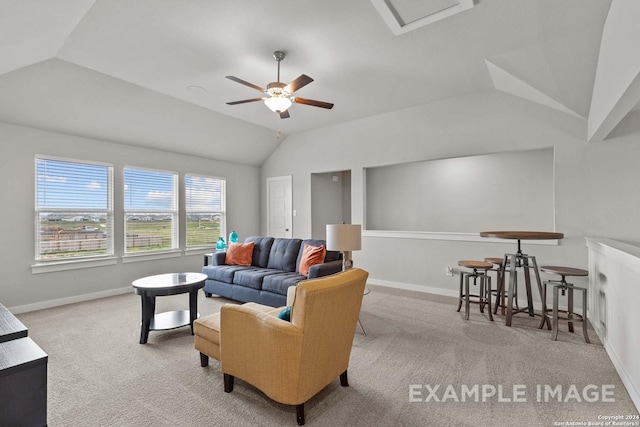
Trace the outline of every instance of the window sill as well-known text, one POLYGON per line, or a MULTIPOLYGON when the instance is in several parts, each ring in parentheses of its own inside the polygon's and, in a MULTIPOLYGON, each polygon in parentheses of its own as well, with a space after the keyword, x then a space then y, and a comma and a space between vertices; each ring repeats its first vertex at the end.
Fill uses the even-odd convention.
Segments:
POLYGON ((184 250, 185 257, 186 256, 195 256, 199 255, 201 256, 207 254, 211 254, 212 252, 216 252, 216 251, 215 247, 200 247, 196 248, 189 248, 184 250))
POLYGON ((31 265, 32 274, 36 274, 78 269, 98 267, 118 264, 117 263, 117 258, 113 256, 102 258, 68 260, 62 261, 41 262, 31 265))
POLYGON ((182 255, 181 250, 177 249, 173 250, 158 252, 149 252, 132 254, 122 255, 122 263, 128 263, 149 261, 156 260, 179 257, 182 255))

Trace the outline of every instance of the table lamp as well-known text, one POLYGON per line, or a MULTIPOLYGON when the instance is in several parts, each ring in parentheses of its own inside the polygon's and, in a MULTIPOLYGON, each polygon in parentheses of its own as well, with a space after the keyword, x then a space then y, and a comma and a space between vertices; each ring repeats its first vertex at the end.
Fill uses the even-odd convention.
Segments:
POLYGON ((328 250, 339 251, 343 253, 343 271, 352 268, 353 264, 351 257, 351 253, 352 251, 361 249, 361 225, 357 224, 341 224, 326 224, 326 249, 328 250))

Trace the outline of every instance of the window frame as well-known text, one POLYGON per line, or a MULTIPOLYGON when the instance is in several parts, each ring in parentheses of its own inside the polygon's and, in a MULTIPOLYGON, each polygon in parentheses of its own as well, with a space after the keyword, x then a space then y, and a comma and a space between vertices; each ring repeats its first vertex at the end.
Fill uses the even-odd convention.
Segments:
POLYGON ((180 250, 180 231, 179 180, 179 173, 175 171, 148 168, 139 166, 125 165, 122 169, 122 208, 123 228, 122 232, 123 238, 123 260, 128 257, 160 255, 178 251, 180 250), (172 191, 171 210, 153 209, 127 209, 126 196, 127 198, 127 182, 126 173, 127 169, 134 170, 140 172, 146 172, 164 174, 170 174, 172 179, 171 187, 172 191), (144 250, 128 250, 127 241, 127 235, 128 229, 127 216, 131 214, 139 214, 143 215, 158 214, 171 215, 171 243, 169 248, 152 249, 144 250))
POLYGON ((110 163, 36 154, 34 158, 34 233, 34 267, 43 266, 51 266, 57 264, 73 264, 78 263, 91 264, 91 262, 114 258, 114 206, 113 202, 114 172, 114 165, 110 163), (106 209, 84 208, 47 208, 39 206, 39 165, 40 161, 79 164, 77 165, 105 167, 107 172, 106 209), (76 256, 69 256, 46 258, 41 258, 41 224, 40 217, 41 213, 56 213, 69 215, 76 214, 85 214, 89 213, 102 214, 106 215, 106 242, 105 253, 99 254, 87 254, 76 256))

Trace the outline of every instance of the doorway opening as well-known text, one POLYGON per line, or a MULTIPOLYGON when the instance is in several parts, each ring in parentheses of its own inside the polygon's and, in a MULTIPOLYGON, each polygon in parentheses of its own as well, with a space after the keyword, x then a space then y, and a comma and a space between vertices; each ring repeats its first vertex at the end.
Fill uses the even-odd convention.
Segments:
POLYGON ((351 171, 348 170, 323 173, 317 173, 311 174, 311 212, 312 238, 326 240, 326 224, 338 224, 343 222, 346 224, 351 224, 351 171))

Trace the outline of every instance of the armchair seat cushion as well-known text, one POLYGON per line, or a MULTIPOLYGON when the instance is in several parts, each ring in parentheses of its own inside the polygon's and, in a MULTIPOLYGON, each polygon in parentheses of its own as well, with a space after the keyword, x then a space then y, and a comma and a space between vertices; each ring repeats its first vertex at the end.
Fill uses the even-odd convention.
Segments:
MULTIPOLYGON (((195 348, 199 351, 220 361, 220 312, 198 318, 194 322, 195 348)), ((270 313, 276 317, 282 308, 275 309, 272 307, 250 302, 244 305, 258 311, 266 313, 270 313)))
POLYGON ((220 312, 213 314, 205 316, 199 318, 194 321, 194 335, 198 336, 212 343, 219 345, 220 343, 219 335, 220 327, 220 312))

